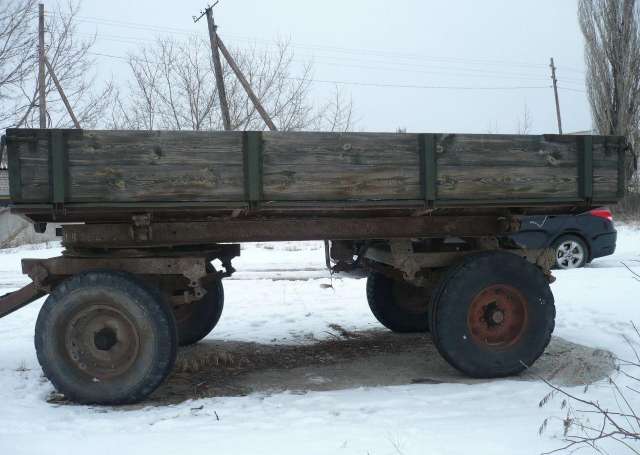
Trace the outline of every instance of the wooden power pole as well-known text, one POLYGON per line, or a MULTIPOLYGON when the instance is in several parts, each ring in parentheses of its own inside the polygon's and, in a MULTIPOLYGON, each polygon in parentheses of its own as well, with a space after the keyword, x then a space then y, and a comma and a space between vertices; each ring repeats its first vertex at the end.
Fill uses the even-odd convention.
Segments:
POLYGON ((46 128, 47 126, 46 94, 45 77, 45 53, 44 4, 40 3, 39 8, 38 45, 38 84, 39 106, 39 122, 40 128, 46 128))
POLYGON ((255 93, 252 89, 250 84, 218 35, 212 12, 213 8, 217 5, 218 1, 211 6, 209 6, 197 17, 193 17, 194 22, 198 22, 202 17, 206 15, 211 46, 214 69, 224 126, 225 130, 231 130, 229 111, 220 58, 220 52, 222 53, 231 68, 253 104, 256 110, 271 131, 278 131, 271 118, 255 93))
POLYGON ((75 128, 80 129, 81 127, 75 115, 63 89, 54 71, 53 67, 45 55, 45 63, 50 75, 68 112, 74 124, 75 128))
POLYGON ((277 131, 277 129, 271 118, 263 107, 261 102, 252 89, 249 83, 222 41, 222 40, 218 38, 218 42, 221 51, 230 66, 260 115, 271 131, 277 131))
MULTIPOLYGON (((45 39, 44 4, 39 4, 39 21, 38 36, 39 40, 38 49, 38 76, 39 120, 40 128, 47 128, 46 87, 45 78, 47 69, 52 79, 57 90, 73 122, 75 128, 80 129, 81 127, 78 120, 73 111, 70 103, 63 89, 61 84, 56 75, 53 67, 50 63, 46 56, 45 45, 45 39)), ((31 105, 18 125, 18 127, 25 121, 31 110, 31 105)))
POLYGON ((213 6, 211 6, 206 9, 206 14, 213 62, 216 82, 218 93, 224 128, 227 131, 231 130, 231 124, 228 104, 223 76, 222 67, 219 52, 218 39, 216 31, 216 27, 212 12, 213 6))
POLYGON ((560 107, 558 91, 556 73, 556 68, 554 64, 554 60, 552 57, 550 60, 551 76, 553 83, 554 92, 555 98, 556 109, 557 119, 559 134, 561 135, 563 134, 560 107))

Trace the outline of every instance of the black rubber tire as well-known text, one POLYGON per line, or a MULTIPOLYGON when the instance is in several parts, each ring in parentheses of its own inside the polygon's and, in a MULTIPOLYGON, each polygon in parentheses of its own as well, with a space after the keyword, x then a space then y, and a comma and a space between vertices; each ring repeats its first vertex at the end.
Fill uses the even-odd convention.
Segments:
POLYGON ((401 333, 415 333, 428 332, 429 328, 428 315, 428 310, 429 300, 428 291, 421 289, 406 283, 395 280, 379 272, 371 272, 367 279, 366 291, 368 303, 373 314, 378 321, 387 328, 394 332, 401 333), (424 309, 411 311, 401 305, 398 301, 397 293, 394 290, 394 286, 405 286, 411 292, 424 293, 424 309))
POLYGON ((90 271, 75 276, 61 283, 46 300, 37 318, 35 333, 35 346, 38 359, 45 375, 59 392, 72 401, 83 404, 117 405, 140 402, 152 393, 165 379, 171 371, 176 357, 177 345, 177 334, 175 320, 170 309, 158 291, 129 274, 115 271, 90 271), (104 330, 111 330, 110 347, 98 347, 98 335, 104 330), (134 349, 124 362, 113 361, 112 356, 129 348, 134 349), (90 357, 92 349, 108 360, 97 360, 97 356, 90 357), (122 339, 135 340, 123 343, 122 339), (97 327, 105 327, 96 333, 97 327), (93 329, 93 339, 89 333, 93 329))
POLYGON ((177 321, 178 341, 179 346, 186 346, 194 344, 206 337, 215 327, 219 321, 224 307, 224 288, 221 280, 217 279, 209 283, 206 287, 207 292, 201 300, 185 305, 184 308, 178 308, 175 313, 177 321), (188 310, 187 314, 183 316, 179 311, 188 310))
POLYGON ((552 247, 555 253, 556 261, 553 268, 556 269, 564 269, 567 267, 562 267, 558 262, 558 249, 560 245, 566 242, 570 241, 574 242, 579 245, 582 251, 583 256, 579 263, 574 266, 569 268, 581 268, 585 266, 589 261, 590 254, 589 249, 585 241, 580 237, 575 235, 567 234, 568 235, 563 235, 554 241, 552 247))
POLYGON ((550 341, 555 324, 555 312, 554 299, 545 276, 539 268, 517 255, 505 252, 495 251, 467 256, 460 264, 452 267, 445 275, 433 294, 430 309, 430 329, 434 343, 440 353, 448 363, 466 375, 477 378, 491 378, 511 376, 520 373, 533 364, 543 353, 550 341), (494 285, 507 285, 517 289, 525 299, 528 316, 521 333, 512 345, 497 347, 488 346, 477 342, 472 335, 468 323, 469 311, 474 298, 482 291, 494 285))

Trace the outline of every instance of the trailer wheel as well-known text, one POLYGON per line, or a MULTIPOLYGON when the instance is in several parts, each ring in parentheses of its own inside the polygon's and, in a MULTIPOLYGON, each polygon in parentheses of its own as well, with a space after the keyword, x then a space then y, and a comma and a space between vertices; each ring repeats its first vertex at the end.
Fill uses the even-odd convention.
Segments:
POLYGON ((206 287, 207 292, 201 300, 187 304, 178 305, 174 307, 174 313, 176 320, 178 332, 178 342, 180 346, 186 346, 194 344, 206 337, 215 327, 219 321, 223 310, 224 302, 224 288, 221 280, 217 279, 208 284, 206 287))
POLYGON ((426 289, 417 287, 403 281, 393 279, 379 272, 371 272, 368 277, 366 289, 369 306, 376 319, 383 325, 394 332, 402 333, 425 332, 429 331, 428 315, 429 295, 426 289))
POLYGON ((158 292, 127 273, 110 271, 92 271, 77 275, 60 284, 45 301, 36 322, 35 345, 37 356, 45 374, 57 389, 69 399, 79 403, 113 405, 139 402, 153 392, 169 374, 176 357, 177 335, 173 314, 158 292))
POLYGON ((520 373, 539 358, 548 344, 555 325, 555 312, 554 299, 547 281, 539 268, 515 254, 496 251, 469 256, 460 264, 448 272, 433 295, 430 311, 430 326, 434 343, 441 354, 451 365, 469 376, 483 378, 502 377, 520 373))

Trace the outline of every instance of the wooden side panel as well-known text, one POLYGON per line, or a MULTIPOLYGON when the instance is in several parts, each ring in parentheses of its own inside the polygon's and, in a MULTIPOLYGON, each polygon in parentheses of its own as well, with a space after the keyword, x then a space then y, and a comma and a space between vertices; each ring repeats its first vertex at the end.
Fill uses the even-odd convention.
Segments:
POLYGON ((437 170, 437 198, 439 206, 446 206, 446 200, 510 200, 538 198, 578 198, 578 154, 576 137, 568 136, 475 135, 439 135, 436 148, 437 170))
MULTIPOLYGON (((10 181, 13 201, 21 203, 49 203, 53 201, 52 160, 63 148, 64 168, 56 180, 58 193, 63 188, 61 201, 69 203, 221 203, 246 201, 251 192, 253 204, 300 201, 302 206, 330 202, 355 206, 374 201, 408 201, 412 204, 431 204, 435 190, 435 207, 493 204, 520 205, 580 202, 582 175, 591 172, 585 166, 584 139, 578 136, 463 135, 459 134, 418 135, 414 134, 364 133, 268 132, 250 135, 239 132, 190 132, 9 130, 10 181), (61 147, 52 147, 49 140, 62 134, 61 147)), ((624 144, 620 138, 594 136, 592 140, 593 200, 611 202, 621 198, 621 150, 624 144)))
POLYGON ((19 134, 12 138, 9 153, 13 155, 10 159, 10 179, 17 179, 12 186, 12 197, 22 202, 47 202, 51 199, 50 187, 49 154, 48 139, 47 135, 19 134))
POLYGON ((269 201, 307 201, 388 200, 419 199, 421 195, 420 159, 416 134, 355 133, 293 133, 271 132, 263 134, 263 197, 269 201))
POLYGON ((619 151, 622 146, 619 138, 594 137, 593 142, 593 200, 616 200, 619 187, 619 178, 624 179, 624 174, 619 172, 619 151))
POLYGON ((69 137, 67 143, 69 170, 69 189, 68 202, 169 202, 235 201, 244 199, 242 133, 98 131, 85 131, 83 136, 69 137))

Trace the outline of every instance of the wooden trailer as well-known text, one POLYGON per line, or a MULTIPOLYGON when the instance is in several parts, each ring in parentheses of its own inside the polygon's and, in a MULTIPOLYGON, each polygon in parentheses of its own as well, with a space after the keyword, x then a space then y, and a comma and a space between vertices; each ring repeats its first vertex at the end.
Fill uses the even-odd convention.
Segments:
POLYGON ((206 132, 47 130, 14 129, 6 131, 12 211, 31 220, 39 232, 50 222, 62 223, 63 256, 44 260, 23 260, 23 270, 33 282, 0 300, 1 317, 49 293, 36 323, 36 350, 43 370, 59 391, 78 402, 112 404, 141 401, 167 377, 175 358, 176 346, 198 342, 215 327, 224 305, 221 279, 233 273, 232 259, 240 253, 238 242, 304 240, 326 240, 328 260, 336 271, 368 269, 367 297, 375 317, 393 331, 430 331, 441 354, 455 367, 474 378, 516 375, 542 355, 553 330, 555 310, 550 288, 552 251, 522 249, 508 237, 519 228, 519 216, 526 214, 580 213, 591 208, 616 203, 624 194, 631 153, 623 138, 599 136, 261 132, 206 132), (216 258, 223 264, 218 271, 211 264, 216 258))

